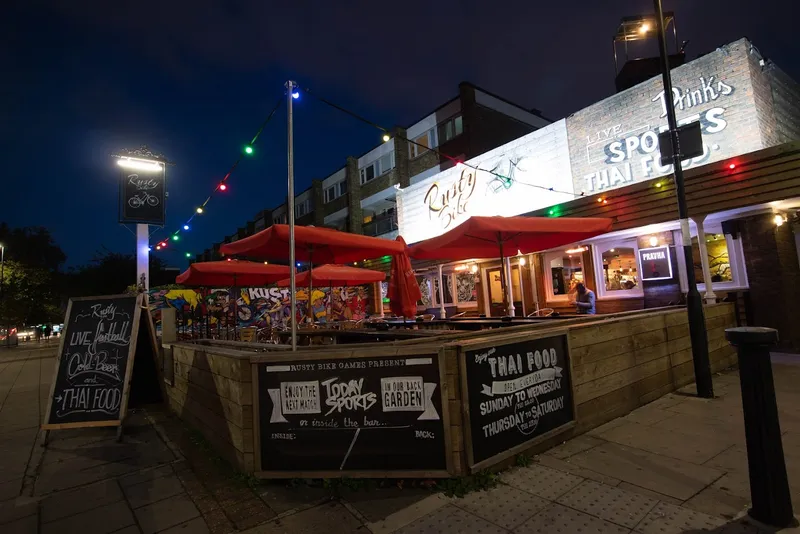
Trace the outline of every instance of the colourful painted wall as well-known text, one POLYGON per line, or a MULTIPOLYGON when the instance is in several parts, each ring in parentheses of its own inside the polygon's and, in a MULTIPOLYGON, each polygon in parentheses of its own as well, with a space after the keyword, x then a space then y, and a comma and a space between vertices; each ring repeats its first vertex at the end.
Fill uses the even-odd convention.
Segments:
MULTIPOLYGON (((161 310, 168 307, 174 308, 179 311, 200 307, 203 315, 212 314, 212 324, 216 322, 216 315, 223 314, 232 325, 235 307, 239 327, 257 326, 262 327, 283 323, 288 320, 290 313, 289 289, 275 288, 236 288, 236 306, 234 307, 232 288, 217 288, 205 290, 182 289, 150 290, 150 308, 157 324, 160 328, 161 310)), ((327 322, 329 312, 332 320, 363 320, 367 314, 369 293, 365 286, 351 287, 313 288, 311 295, 311 303, 314 316, 318 322, 327 322)), ((308 316, 309 294, 308 288, 297 290, 297 314, 298 320, 308 316)))

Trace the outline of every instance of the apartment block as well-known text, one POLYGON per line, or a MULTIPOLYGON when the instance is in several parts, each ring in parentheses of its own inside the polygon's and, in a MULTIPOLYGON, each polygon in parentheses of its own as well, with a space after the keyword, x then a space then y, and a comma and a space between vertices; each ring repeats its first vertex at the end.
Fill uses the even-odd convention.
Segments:
MULTIPOLYGON (((389 140, 359 156, 346 156, 342 167, 323 179, 313 179, 311 187, 295 195, 295 220, 298 225, 324 226, 354 233, 393 239, 398 235, 396 192, 398 187, 406 188, 453 166, 454 160, 467 160, 551 124, 536 110, 529 110, 464 81, 459 86, 458 95, 407 127, 397 127, 392 130, 389 140)), ((227 244, 258 232, 273 224, 284 224, 288 221, 286 201, 280 205, 261 211, 244 227, 222 240, 227 244)), ((210 261, 220 258, 218 242, 197 256, 194 261, 210 261)))

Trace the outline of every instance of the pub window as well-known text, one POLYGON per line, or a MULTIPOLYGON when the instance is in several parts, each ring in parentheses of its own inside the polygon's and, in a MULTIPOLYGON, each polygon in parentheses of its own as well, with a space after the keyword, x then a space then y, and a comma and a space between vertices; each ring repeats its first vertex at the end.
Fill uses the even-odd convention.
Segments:
POLYGON ((433 307, 433 303, 431 297, 431 289, 428 277, 419 276, 421 277, 417 277, 417 281, 420 288, 421 298, 419 303, 423 308, 427 309, 433 307))
MULTIPOLYGON (((453 280, 451 274, 442 274, 443 290, 443 300, 445 305, 453 305, 454 303, 452 289, 452 284, 453 280)), ((439 288, 439 282, 438 275, 436 275, 432 278, 433 282, 433 300, 436 306, 438 306, 440 297, 439 288)))
POLYGON ((460 272, 455 274, 456 294, 458 303, 477 302, 477 292, 476 275, 470 272, 460 272))
POLYGON ((548 279, 545 284, 549 299, 562 300, 567 300, 569 294, 574 292, 576 284, 584 282, 584 273, 581 253, 571 253, 564 251, 557 251, 546 254, 545 259, 545 271, 548 279))
MULTIPOLYGON (((712 284, 717 283, 733 282, 734 279, 729 250, 727 240, 724 234, 706 234, 706 246, 709 266, 709 270, 712 284)), ((702 267, 700 252, 697 235, 692 238, 692 251, 693 263, 696 279, 698 284, 706 282, 704 278, 702 267)))
POLYGON ((595 245, 593 254, 596 276, 596 285, 598 289, 598 296, 612 298, 639 297, 643 295, 643 290, 637 257, 638 249, 635 239, 623 241, 607 242, 595 245))

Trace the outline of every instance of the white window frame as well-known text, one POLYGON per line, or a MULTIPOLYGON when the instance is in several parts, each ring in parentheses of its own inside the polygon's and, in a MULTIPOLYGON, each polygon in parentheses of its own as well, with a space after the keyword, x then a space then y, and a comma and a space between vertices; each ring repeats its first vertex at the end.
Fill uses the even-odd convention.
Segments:
MULTIPOLYGON (((606 241, 602 241, 591 245, 592 258, 595 274, 595 286, 597 289, 597 298, 604 300, 613 300, 635 298, 644 298, 643 281, 641 275, 641 267, 639 264, 639 254, 638 239, 635 237, 625 239, 621 239, 606 241), (610 291, 605 288, 605 281, 602 275, 603 271, 602 252, 612 248, 633 248, 637 271, 638 284, 632 289, 628 290, 616 290, 610 291)), ((669 253, 674 254, 674 249, 669 253)))
MULTIPOLYGON (((749 282, 746 270, 744 253, 741 238, 734 239, 731 235, 722 233, 721 225, 716 225, 712 224, 703 226, 705 234, 723 234, 726 239, 733 280, 726 282, 716 282, 712 283, 712 290, 716 293, 717 291, 724 292, 749 289, 749 282)), ((680 288, 683 293, 688 293, 688 288, 687 275, 682 261, 679 261, 680 281, 680 288)), ((697 283, 697 289, 701 294, 706 292, 706 283, 697 283)), ((676 239, 676 246, 682 246, 682 240, 679 231, 674 232, 676 239)), ((692 237, 697 237, 696 233, 692 231, 692 237)))
MULTIPOLYGON (((449 275, 450 297, 457 299, 457 294, 455 291, 455 282, 454 271, 442 272, 443 284, 447 284, 448 277, 449 275)), ((435 287, 438 283, 438 273, 434 274, 430 279, 431 280, 432 300, 434 307, 439 307, 440 305, 438 297, 438 291, 435 291, 435 287)), ((446 302, 443 303, 445 307, 449 306, 453 307, 457 306, 457 302, 446 302)))
POLYGON ((415 159, 423 155, 432 149, 434 149, 438 146, 436 142, 437 138, 436 133, 437 127, 433 127, 426 132, 424 132, 413 139, 410 139, 409 148, 409 159, 415 159), (416 140, 425 135, 427 135, 429 149, 422 149, 419 145, 415 144, 416 140))
MULTIPOLYGON (((555 295, 554 292, 552 282, 552 274, 550 264, 553 259, 561 257, 565 254, 564 247, 557 250, 544 253, 543 269, 545 277, 544 284, 547 302, 569 302, 569 294, 555 295)), ((586 270, 585 265, 582 265, 582 271, 584 275, 584 283, 586 280, 586 270)), ((573 245, 576 247, 579 245, 573 245)))
POLYGON ((453 136, 450 137, 439 135, 439 140, 444 143, 456 138, 463 134, 463 114, 458 114, 453 116, 439 124, 439 130, 446 134, 447 128, 450 125, 452 125, 453 132, 453 136), (458 132, 456 126, 456 121, 461 118, 461 130, 462 131, 458 132))
POLYGON ((347 192, 342 190, 346 187, 346 180, 342 180, 326 188, 324 194, 325 203, 328 203, 344 195, 347 192))
POLYGON ((294 205, 295 212, 295 219, 302 217, 311 213, 310 199, 306 199, 294 205), (300 212, 302 207, 304 211, 300 212))
POLYGON ((283 214, 277 215, 273 215, 272 222, 273 220, 273 224, 286 224, 287 222, 287 214, 285 213, 283 214))
POLYGON ((396 163, 395 162, 394 152, 389 152, 366 165, 359 170, 361 186, 385 174, 394 169, 396 163), (366 177, 366 170, 371 167, 373 167, 373 177, 368 179, 366 177), (381 163, 388 155, 389 163, 387 167, 381 163))

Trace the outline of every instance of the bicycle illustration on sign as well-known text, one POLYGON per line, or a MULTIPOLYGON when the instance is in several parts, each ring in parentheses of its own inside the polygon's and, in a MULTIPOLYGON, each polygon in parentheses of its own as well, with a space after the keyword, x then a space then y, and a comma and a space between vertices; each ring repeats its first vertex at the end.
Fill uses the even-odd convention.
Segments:
POLYGON ((160 202, 159 198, 155 195, 151 195, 144 191, 142 191, 128 199, 128 205, 132 208, 140 208, 146 204, 152 207, 158 206, 160 202))

